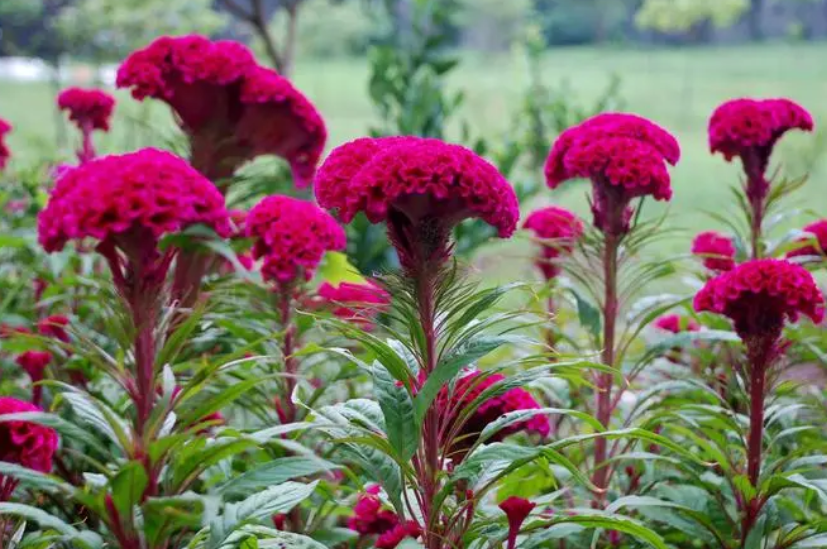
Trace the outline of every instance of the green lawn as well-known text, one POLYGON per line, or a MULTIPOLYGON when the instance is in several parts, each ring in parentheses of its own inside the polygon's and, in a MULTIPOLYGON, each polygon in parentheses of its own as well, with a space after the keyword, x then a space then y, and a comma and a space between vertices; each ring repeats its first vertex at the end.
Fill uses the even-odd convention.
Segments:
MULTIPOLYGON (((670 208, 672 223, 694 230, 709 226, 709 222, 700 212, 704 209, 723 210, 731 206, 725 188, 737 181, 738 171, 719 157, 709 156, 706 146, 706 120, 714 107, 726 99, 739 96, 786 96, 798 101, 812 111, 818 124, 827 123, 827 44, 776 45, 706 49, 638 50, 614 48, 582 48, 550 50, 544 60, 546 81, 550 86, 567 79, 579 102, 587 103, 604 88, 612 72, 622 75, 622 94, 629 110, 650 117, 678 135, 683 148, 683 160, 673 172, 675 197, 670 208)), ((329 124, 332 146, 365 133, 374 114, 365 90, 369 71, 364 60, 300 61, 295 77, 296 84, 316 103, 329 124)), ((468 55, 450 84, 465 90, 467 97, 462 117, 468 121, 475 133, 495 137, 506 132, 527 79, 523 58, 504 55, 497 57, 468 55)), ((54 132, 53 98, 48 86, 0 82, 0 114, 17 126, 9 144, 20 157, 29 158, 50 149, 54 132)), ((141 106, 121 93, 114 133, 101 143, 104 151, 128 150, 144 144, 161 143, 176 135, 165 109, 154 106, 141 106)), ((827 167, 824 139, 809 135, 796 135, 785 138, 776 157, 790 175, 810 171, 812 178, 800 202, 818 214, 827 216, 827 193, 824 189, 827 167)), ((558 198, 583 212, 585 206, 580 189, 558 198)), ((686 248, 684 242, 675 244, 675 250, 686 248)))

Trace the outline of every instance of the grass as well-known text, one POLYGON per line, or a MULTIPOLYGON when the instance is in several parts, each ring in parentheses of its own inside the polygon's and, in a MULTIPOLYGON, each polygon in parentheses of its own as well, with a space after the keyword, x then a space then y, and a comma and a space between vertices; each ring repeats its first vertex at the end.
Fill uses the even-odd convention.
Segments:
MULTIPOLYGON (((573 48, 549 50, 544 60, 546 84, 554 87, 567 80, 576 103, 588 105, 606 85, 611 72, 622 76, 621 92, 628 110, 652 118, 676 134, 683 145, 683 159, 673 171, 674 199, 669 207, 670 223, 694 231, 715 225, 700 212, 710 209, 726 213, 734 208, 726 187, 738 182, 738 166, 726 164, 720 156, 711 157, 706 146, 706 124, 712 109, 724 100, 740 96, 787 96, 801 103, 813 112, 817 125, 827 122, 827 63, 827 43, 821 44, 778 44, 724 48, 644 50, 613 48, 573 48)), ((496 57, 468 54, 449 84, 466 92, 466 101, 461 115, 476 134, 494 138, 505 135, 528 81, 523 58, 504 55, 496 57)), ((365 134, 375 116, 366 92, 368 68, 364 59, 300 61, 294 78, 297 85, 314 101, 328 122, 331 146, 365 134)), ((0 114, 17 126, 9 145, 24 160, 52 149, 54 141, 53 93, 47 85, 0 82, 0 114)), ((818 135, 790 135, 783 140, 775 159, 788 175, 812 174, 800 201, 809 211, 791 223, 797 227, 816 215, 827 216, 827 195, 821 182, 827 175, 827 156, 823 155, 826 142, 818 135)), ((177 134, 165 109, 157 105, 138 105, 125 94, 119 93, 118 117, 112 134, 101 140, 101 149, 108 151, 129 150, 146 144, 162 144, 177 134)), ((555 198, 585 213, 583 193, 576 187, 555 198)), ((676 242, 673 251, 686 251, 687 241, 676 242)), ((539 201, 552 201, 549 194, 539 201)))

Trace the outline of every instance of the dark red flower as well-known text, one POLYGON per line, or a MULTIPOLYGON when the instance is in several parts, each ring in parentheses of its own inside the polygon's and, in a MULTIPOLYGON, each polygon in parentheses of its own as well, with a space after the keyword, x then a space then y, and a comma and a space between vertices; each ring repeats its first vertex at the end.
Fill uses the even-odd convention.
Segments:
POLYGON ((410 520, 398 524, 388 531, 382 534, 378 537, 375 545, 376 549, 394 549, 406 538, 410 538, 415 539, 420 536, 422 532, 420 527, 416 521, 410 520))
POLYGON ((69 319, 62 315, 53 315, 39 320, 37 326, 38 331, 41 335, 54 338, 59 340, 67 344, 70 340, 66 327, 69 323, 69 319))
POLYGON ((96 89, 85 89, 73 87, 64 90, 58 95, 57 102, 59 109, 68 111, 70 120, 76 124, 81 131, 90 131, 94 129, 108 131, 110 119, 115 105, 115 99, 107 93, 96 89))
POLYGON ((438 140, 414 137, 360 138, 334 149, 320 169, 315 184, 316 196, 323 207, 336 210, 340 218, 347 223, 362 211, 372 223, 388 222, 389 236, 399 252, 401 262, 405 268, 421 268, 426 262, 440 263, 447 258, 451 228, 466 218, 479 218, 496 228, 500 237, 509 237, 515 229, 519 216, 517 200, 512 188, 495 167, 468 149, 438 140))
POLYGON ((34 386, 32 392, 34 405, 39 405, 42 397, 42 387, 36 384, 43 380, 46 368, 53 358, 50 352, 42 351, 37 351, 31 350, 23 353, 18 356, 15 361, 29 376, 34 386))
POLYGON ((806 256, 827 256, 827 219, 823 219, 807 225, 803 228, 803 232, 810 233, 805 237, 800 238, 799 243, 806 244, 787 253, 787 257, 806 256))
POLYGON ((532 231, 540 241, 542 248, 542 256, 538 258, 537 265, 548 281, 560 274, 560 267, 556 260, 562 255, 567 255, 571 253, 577 240, 581 238, 584 230, 582 221, 573 213, 563 208, 555 206, 551 206, 537 210, 530 214, 524 224, 524 228, 532 231))
POLYGON ((536 504, 525 499, 515 496, 511 496, 499 504, 500 509, 506 514, 509 526, 508 533, 508 543, 507 548, 512 549, 515 545, 517 536, 525 520, 536 506, 536 504))
POLYGON ((694 319, 690 318, 682 317, 676 314, 668 314, 657 318, 654 322, 654 326, 664 331, 667 331, 676 334, 686 331, 691 332, 695 332, 700 330, 700 326, 694 319))
POLYGON ((383 509, 381 501, 379 497, 379 486, 372 486, 367 488, 366 492, 359 496, 354 507, 354 515, 348 519, 348 527, 362 535, 380 535, 391 530, 400 523, 398 517, 392 510, 383 509))
POLYGON ((785 319, 795 322, 802 314, 819 323, 824 317, 824 297, 809 272, 802 267, 785 260, 760 259, 745 262, 707 282, 695 297, 694 306, 697 311, 709 311, 729 317, 734 322, 736 331, 742 339, 770 336, 775 339, 780 336, 785 319))
POLYGON ((246 223, 246 235, 255 240, 252 252, 255 259, 263 259, 262 274, 266 280, 284 283, 302 279, 309 281, 325 252, 344 249, 346 242, 345 232, 332 216, 313 203, 286 196, 274 195, 265 198, 249 211, 246 223))
POLYGON ((545 165, 545 173, 548 185, 553 189, 571 178, 586 178, 591 180, 593 188, 592 208, 596 226, 603 231, 618 234, 627 231, 631 216, 630 201, 636 197, 651 196, 658 200, 669 200, 672 194, 669 174, 665 164, 676 164, 680 157, 680 149, 674 137, 659 126, 639 116, 621 113, 606 113, 592 118, 563 132, 554 144, 545 165))
POLYGON ((5 143, 5 136, 13 129, 12 125, 0 117, 0 170, 4 169, 11 154, 10 151, 5 143))
MULTIPOLYGON (((46 474, 52 471, 52 458, 57 448, 58 442, 57 434, 53 429, 28 421, 8 421, 0 423, 0 461, 11 462, 46 474)), ((42 410, 33 404, 9 397, 0 397, 0 416, 12 414, 31 412, 41 412, 42 410)))
POLYGON ((361 325, 366 328, 372 326, 374 319, 378 313, 387 308, 390 302, 390 296, 387 291, 373 281, 368 280, 364 283, 354 283, 344 282, 336 286, 326 282, 320 286, 317 293, 320 297, 331 305, 333 314, 342 319, 351 321, 361 325))
POLYGON ((705 267, 710 270, 720 272, 732 270, 735 265, 735 260, 736 248, 731 238, 713 231, 706 231, 698 234, 693 241, 691 249, 691 253, 701 258, 705 267))

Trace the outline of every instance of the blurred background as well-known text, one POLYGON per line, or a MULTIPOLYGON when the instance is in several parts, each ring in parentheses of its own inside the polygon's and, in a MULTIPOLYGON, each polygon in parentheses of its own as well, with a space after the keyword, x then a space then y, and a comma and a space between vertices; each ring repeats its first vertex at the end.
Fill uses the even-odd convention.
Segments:
MULTIPOLYGON (((532 203, 564 202, 585 213, 584 188, 575 186, 554 197, 541 189, 542 163, 555 136, 566 127, 602 110, 627 110, 649 117, 679 136, 685 155, 673 173, 675 197, 669 211, 676 225, 695 230, 716 225, 700 213, 709 208, 726 214, 730 186, 738 181, 739 169, 708 153, 705 127, 712 110, 722 101, 739 96, 788 96, 812 111, 818 127, 827 117, 827 0, 0 0, 0 114, 16 127, 9 141, 17 166, 68 156, 76 144, 53 100, 58 90, 69 85, 112 87, 117 64, 134 49, 163 34, 199 33, 248 43, 262 60, 290 77, 324 114, 330 133, 328 148, 367 133, 432 135, 473 146, 493 159, 532 203)), ((166 108, 150 101, 139 103, 120 91, 112 133, 97 138, 100 150, 113 153, 147 145, 174 146, 179 134, 166 108)), ((811 173, 801 214, 809 218, 827 211, 825 136, 820 130, 814 135, 791 135, 781 142, 776 161, 790 177, 811 173)), ((686 240, 674 246, 685 251, 686 240)))

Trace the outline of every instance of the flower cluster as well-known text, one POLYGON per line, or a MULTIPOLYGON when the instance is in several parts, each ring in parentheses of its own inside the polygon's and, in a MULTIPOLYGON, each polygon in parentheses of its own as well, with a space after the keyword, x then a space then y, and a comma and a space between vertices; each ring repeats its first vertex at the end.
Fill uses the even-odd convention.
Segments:
POLYGON ((421 533, 421 529, 416 521, 402 521, 394 511, 387 509, 383 509, 382 503, 379 497, 379 487, 374 485, 367 488, 365 492, 358 499, 354 509, 354 515, 348 519, 348 527, 363 536, 378 535, 375 546, 379 549, 393 549, 405 538, 417 538, 421 533))
POLYGON ((222 236, 229 234, 229 224, 223 198, 213 185, 181 159, 169 153, 153 149, 144 149, 133 153, 103 157, 62 173, 56 184, 46 208, 38 215, 39 241, 47 252, 60 251, 68 241, 90 237, 111 243, 132 236, 144 243, 148 237, 154 249, 154 243, 162 234, 178 232, 190 225, 201 223, 209 226, 222 236))
POLYGON ((69 119, 73 122, 83 131, 90 131, 94 129, 108 131, 110 119, 115 105, 115 99, 110 95, 100 90, 74 87, 63 90, 58 96, 57 103, 60 110, 68 111, 69 119))
POLYGON ((285 78, 272 70, 259 66, 246 46, 233 41, 211 41, 203 36, 192 35, 180 37, 160 37, 143 49, 132 52, 117 72, 117 86, 131 88, 133 97, 140 99, 149 97, 165 101, 175 112, 191 140, 193 164, 209 178, 228 177, 240 164, 260 154, 282 155, 290 163, 298 186, 307 185, 313 178, 327 135, 324 123, 314 106, 285 78))
POLYGON ((10 156, 10 151, 4 141, 5 139, 5 135, 12 130, 12 126, 8 122, 1 118, 0 119, 0 170, 4 169, 10 156))
POLYGON ((757 100, 744 98, 729 101, 721 105, 714 111, 709 123, 709 144, 711 152, 720 152, 728 161, 737 156, 744 157, 754 151, 761 151, 761 155, 766 162, 776 141, 789 130, 796 129, 812 131, 814 127, 812 116, 801 106, 788 99, 777 99, 757 100))
POLYGON ((728 271, 733 269, 735 265, 735 257, 736 251, 735 246, 731 238, 714 231, 706 231, 698 234, 693 240, 691 250, 692 254, 701 258, 704 266, 711 271, 720 272, 728 271))
POLYGON ((824 317, 824 298, 810 273, 802 267, 785 260, 760 259, 746 262, 708 281, 695 298, 694 306, 697 311, 709 311, 729 317, 734 323, 736 331, 743 340, 752 337, 779 336, 785 319, 795 322, 801 314, 819 323, 824 317))
POLYGON ((668 314, 660 317, 655 320, 654 325, 658 329, 675 334, 687 331, 688 332, 696 332, 700 330, 700 326, 694 319, 681 317, 680 315, 674 314, 668 314))
POLYGON ((827 256, 827 219, 823 219, 807 225, 803 228, 803 232, 810 233, 798 241, 804 245, 787 253, 787 257, 806 256, 827 256))
MULTIPOLYGON (((52 458, 57 448, 58 438, 54 430, 29 421, 8 421, 0 423, 0 461, 14 463, 44 473, 49 473, 52 468, 52 458)), ((20 400, 8 397, 0 397, 0 416, 12 414, 41 411, 37 406, 20 400)))
POLYGON ((524 228, 532 231, 540 241, 542 248, 542 254, 536 264, 548 281, 560 274, 560 267, 555 261, 562 255, 567 255, 571 253, 575 243, 583 234, 584 227, 582 221, 573 213, 563 208, 555 206, 551 206, 532 212, 524 224, 524 228))
POLYGON ((360 325, 367 330, 372 326, 375 316, 390 304, 390 294, 383 288, 371 280, 364 283, 356 283, 342 282, 337 287, 327 282, 321 284, 317 292, 319 297, 331 305, 333 314, 341 319, 350 321, 360 325))
MULTIPOLYGON (((460 461, 475 442, 485 427, 506 413, 522 410, 540 409, 541 407, 529 392, 521 388, 512 388, 483 402, 461 425, 454 425, 459 419, 460 412, 468 407, 489 388, 505 379, 505 375, 499 374, 487 375, 479 371, 472 371, 462 376, 451 390, 443 386, 437 398, 437 407, 447 415, 448 424, 457 430, 457 437, 450 450, 451 457, 456 462, 460 461)), ((547 417, 541 414, 537 414, 523 421, 509 425, 498 431, 490 440, 501 440, 507 436, 524 431, 545 437, 550 434, 551 427, 547 417)))
POLYGON ((670 176, 665 164, 675 165, 680 157, 680 148, 675 138, 664 129, 639 116, 621 113, 605 113, 594 117, 563 132, 554 144, 546 161, 545 170, 547 184, 553 189, 571 178, 589 178, 592 182, 594 192, 592 207, 596 226, 605 232, 620 233, 627 231, 631 212, 628 207, 629 202, 636 197, 651 196, 658 200, 669 200, 672 195, 670 176))
POLYGON ((263 259, 262 274, 265 279, 283 284, 302 279, 309 281, 326 251, 340 250, 345 247, 346 239, 344 231, 328 213, 312 203, 285 196, 276 195, 266 197, 250 210, 245 223, 245 230, 248 237, 254 239, 253 256, 256 260, 263 259))

